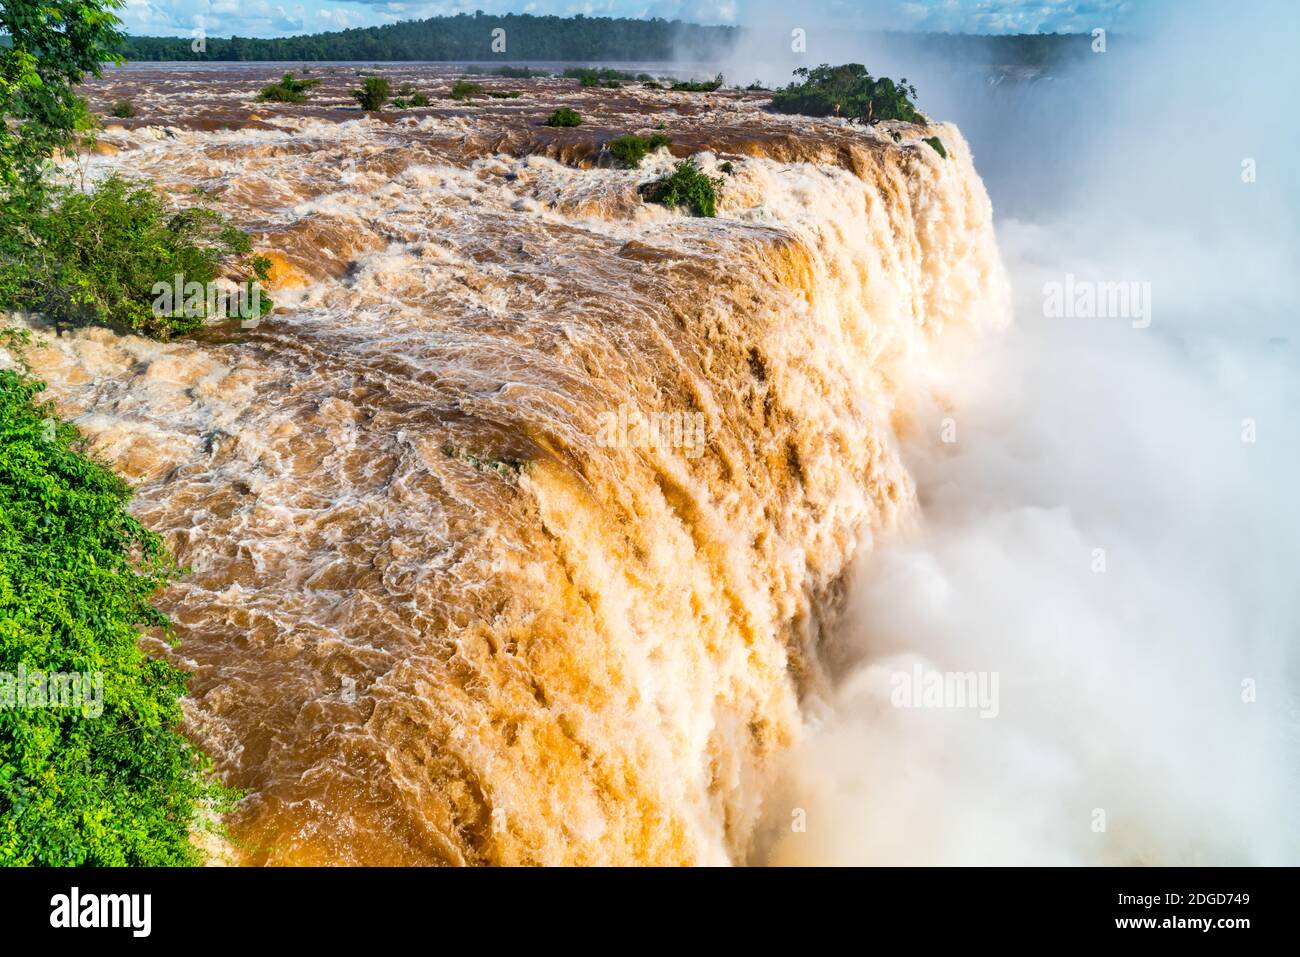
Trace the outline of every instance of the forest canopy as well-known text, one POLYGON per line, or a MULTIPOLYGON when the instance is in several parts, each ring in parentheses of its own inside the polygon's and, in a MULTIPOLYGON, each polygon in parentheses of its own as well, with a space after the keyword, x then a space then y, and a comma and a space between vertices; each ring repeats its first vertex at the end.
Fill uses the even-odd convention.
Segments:
POLYGON ((487 15, 480 12, 304 36, 269 39, 208 37, 199 45, 188 37, 128 37, 122 51, 129 60, 340 60, 344 61, 423 60, 597 60, 664 61, 723 53, 734 43, 738 31, 736 27, 699 25, 659 19, 535 16, 525 14, 487 15), (504 37, 496 37, 498 49, 494 50, 494 30, 505 30, 504 37))
MULTIPOLYGON (((525 14, 489 15, 481 12, 286 38, 205 37, 200 44, 190 37, 127 37, 120 51, 130 60, 320 61, 598 61, 659 62, 679 60, 705 62, 718 60, 734 49, 743 29, 735 26, 709 26, 661 19, 537 16, 525 14), (505 33, 494 50, 494 32, 499 29, 505 33)), ((1089 36, 1082 34, 1047 34, 988 36, 884 32, 872 36, 872 44, 884 43, 901 55, 931 54, 949 61, 1047 70, 1068 57, 1088 53, 1089 36)))

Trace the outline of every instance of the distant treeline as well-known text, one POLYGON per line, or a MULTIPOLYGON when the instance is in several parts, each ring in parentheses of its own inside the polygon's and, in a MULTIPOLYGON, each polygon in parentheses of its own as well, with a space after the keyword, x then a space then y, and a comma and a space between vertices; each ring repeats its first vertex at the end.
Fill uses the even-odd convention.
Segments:
POLYGON ((916 51, 957 63, 1020 67, 1043 71, 1066 62, 1091 53, 1092 37, 1087 34, 1047 34, 983 35, 887 32, 882 36, 897 52, 916 51))
MULTIPOLYGON (((328 60, 375 62, 409 60, 456 61, 715 61, 724 57, 738 40, 741 27, 708 26, 658 19, 471 14, 462 14, 312 35, 270 39, 206 37, 201 45, 188 37, 128 37, 122 52, 129 60, 311 61, 328 60), (505 49, 493 49, 493 31, 503 29, 505 49)), ((1090 40, 1086 35, 1049 34, 998 36, 946 34, 884 33, 891 46, 944 56, 955 62, 1029 67, 1042 70, 1087 51, 1090 40)))
POLYGON ((736 40, 737 27, 705 26, 661 19, 593 18, 580 15, 570 18, 510 14, 498 16, 474 13, 304 36, 271 39, 207 37, 200 51, 192 38, 162 37, 128 37, 123 52, 129 60, 309 61, 314 60, 369 61, 413 60, 458 61, 472 60, 659 61, 679 59, 705 59, 725 53, 736 40), (492 34, 497 29, 505 30, 504 36, 492 34))

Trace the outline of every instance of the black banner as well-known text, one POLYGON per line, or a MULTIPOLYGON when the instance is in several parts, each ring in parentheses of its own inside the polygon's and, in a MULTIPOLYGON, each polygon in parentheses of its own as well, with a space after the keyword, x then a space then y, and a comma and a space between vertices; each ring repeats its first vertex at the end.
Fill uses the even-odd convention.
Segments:
POLYGON ((0 914, 9 939, 76 936, 84 944, 94 938, 126 944, 204 942, 231 944, 375 942, 393 935, 425 937, 433 948, 458 940, 455 929, 489 928, 526 933, 580 930, 620 923, 637 941, 693 925, 742 938, 780 926, 810 935, 919 935, 917 943, 1121 939, 1177 944, 1199 938, 1229 944, 1255 933, 1285 931, 1297 883, 1294 869, 865 869, 663 870, 257 869, 209 868, 189 870, 13 870, 0 872, 0 914))

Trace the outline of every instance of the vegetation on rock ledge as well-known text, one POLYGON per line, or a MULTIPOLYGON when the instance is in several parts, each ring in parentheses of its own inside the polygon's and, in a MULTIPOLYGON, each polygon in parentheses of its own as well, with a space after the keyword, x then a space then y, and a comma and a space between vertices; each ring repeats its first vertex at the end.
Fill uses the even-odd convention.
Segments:
POLYGON ((578 112, 568 107, 562 107, 553 112, 546 122, 546 126, 557 127, 576 127, 582 124, 582 118, 578 112))
POLYGON ((610 141, 607 148, 618 165, 625 169, 637 169, 648 154, 660 148, 670 146, 671 140, 666 134, 655 132, 647 138, 633 134, 627 134, 610 141))
POLYGON ((353 96, 359 104, 363 110, 370 112, 380 111, 391 95, 391 87, 389 82, 386 78, 378 76, 365 76, 363 80, 361 87, 353 91, 353 96))
POLYGON ((303 103, 306 99, 306 92, 319 84, 320 80, 296 78, 291 72, 285 72, 280 80, 266 86, 262 89, 258 97, 258 101, 264 101, 294 103, 303 103))
POLYGON ((711 217, 716 216, 717 192, 723 181, 719 178, 710 177, 703 173, 694 159, 686 159, 676 164, 672 174, 642 187, 642 193, 648 201, 671 207, 686 207, 694 216, 711 217))
POLYGON ((773 94, 772 107, 777 112, 821 117, 835 116, 872 123, 884 120, 899 120, 915 123, 925 123, 926 119, 915 107, 913 101, 918 91, 903 78, 897 83, 888 78, 873 78, 862 64, 849 64, 833 67, 823 64, 815 68, 799 68, 793 72, 803 82, 793 83, 773 94))
POLYGON ((43 314, 60 326, 107 325, 163 339, 200 328, 220 304, 206 293, 221 276, 231 274, 230 297, 248 305, 240 319, 258 319, 273 307, 259 286, 267 280, 270 261, 251 255, 251 238, 215 211, 204 207, 174 209, 148 185, 111 176, 87 193, 70 186, 48 187, 40 202, 13 200, 0 203, 0 309, 43 314), (203 296, 167 296, 166 308, 160 308, 158 287, 173 287, 177 276, 204 289, 203 296))

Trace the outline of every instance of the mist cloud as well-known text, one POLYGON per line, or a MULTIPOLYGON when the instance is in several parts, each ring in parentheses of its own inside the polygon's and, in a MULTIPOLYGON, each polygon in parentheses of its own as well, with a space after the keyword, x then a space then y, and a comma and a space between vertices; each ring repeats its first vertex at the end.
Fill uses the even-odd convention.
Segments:
POLYGON ((1292 812, 1297 795, 1298 605, 1293 581, 1300 524, 1292 487, 1300 462, 1300 434, 1291 419, 1300 397, 1300 358, 1294 338, 1297 184, 1291 171, 1297 135, 1281 118, 1299 77, 1286 45, 1300 26, 1294 8, 1278 3, 1232 9, 1212 4, 1165 4, 1145 15, 1142 37, 1071 77, 1015 94, 931 90, 954 107, 992 189, 1002 251, 1016 286, 1017 328, 1000 340, 985 342, 962 369, 933 371, 930 385, 956 397, 956 442, 942 442, 937 408, 904 446, 925 508, 922 531, 866 556, 855 569, 847 621, 827 653, 835 684, 826 701, 809 701, 809 731, 772 796, 759 859, 784 863, 1297 863, 1300 843, 1292 812), (1150 282, 1155 316, 1147 329, 1120 319, 1049 319, 1043 315, 1043 283, 1069 274, 1101 280, 1150 282), (999 674, 1001 707, 994 721, 960 708, 900 709, 890 701, 890 677, 919 663, 932 670, 999 674), (979 151, 1019 122, 1015 150, 979 151), (806 831, 789 827, 792 807, 806 814, 806 831), (1245 158, 1269 174, 1243 181, 1245 158), (1024 113, 997 116, 995 106, 1024 106, 1024 113))

